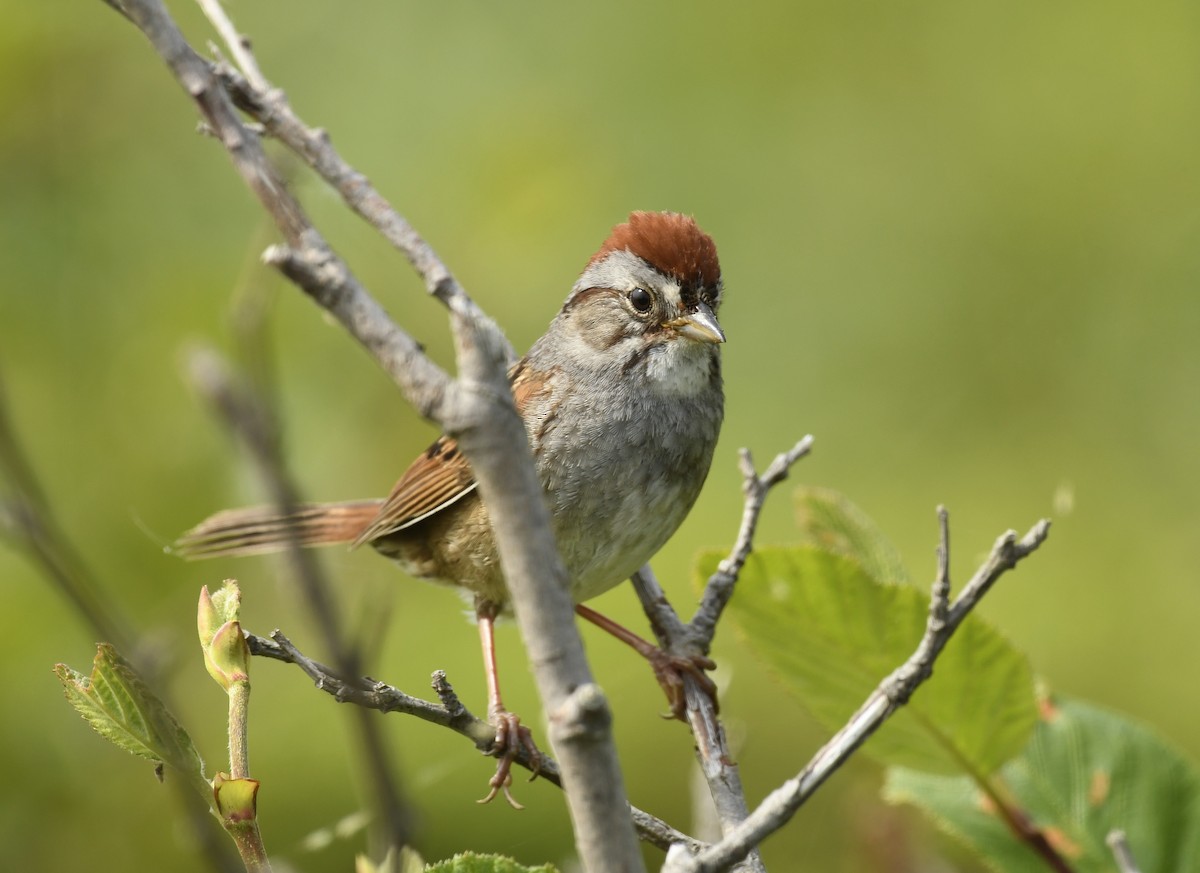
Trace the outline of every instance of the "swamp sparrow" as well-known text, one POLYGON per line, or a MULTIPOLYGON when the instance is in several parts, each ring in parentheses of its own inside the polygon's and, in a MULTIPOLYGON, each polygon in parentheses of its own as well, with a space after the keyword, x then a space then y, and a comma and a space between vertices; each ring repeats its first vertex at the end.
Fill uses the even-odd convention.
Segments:
MULTIPOLYGON (((524 421, 574 601, 578 604, 628 579, 669 539, 691 509, 708 472, 724 413, 719 346, 725 339, 716 317, 723 290, 715 245, 690 217, 672 213, 635 212, 615 228, 589 262, 548 330, 508 373, 516 406, 524 421)), ((509 785, 511 761, 522 747, 538 759, 527 729, 503 705, 496 680, 492 627, 495 617, 507 607, 508 597, 488 519, 470 467, 453 438, 443 436, 409 466, 387 499, 304 505, 285 517, 266 507, 219 512, 182 536, 176 548, 188 558, 275 552, 294 540, 303 545, 369 544, 414 576, 453 585, 473 597, 489 680, 489 719, 498 730, 494 752, 501 760, 487 800, 509 785)), ((703 657, 683 665, 587 607, 577 606, 579 613, 649 656, 678 716, 683 711, 679 682, 663 678, 673 669, 696 672, 713 665, 703 657)))

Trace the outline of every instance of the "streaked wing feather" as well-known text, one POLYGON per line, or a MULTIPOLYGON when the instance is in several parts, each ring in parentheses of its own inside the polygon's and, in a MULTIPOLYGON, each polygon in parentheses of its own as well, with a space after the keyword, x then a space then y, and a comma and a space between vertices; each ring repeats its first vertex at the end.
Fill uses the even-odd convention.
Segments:
MULTIPOLYGON (((475 490, 477 483, 469 463, 453 437, 442 436, 413 462, 399 480, 373 520, 355 540, 355 547, 408 528, 447 508, 475 490)), ((528 371, 523 360, 513 366, 509 373, 517 411, 523 414, 530 401, 548 387, 548 379, 528 371)))
POLYGON ((457 502, 476 487, 473 473, 465 456, 460 452, 454 438, 442 436, 413 462, 397 483, 370 525, 365 528, 355 541, 357 546, 402 530, 457 502))

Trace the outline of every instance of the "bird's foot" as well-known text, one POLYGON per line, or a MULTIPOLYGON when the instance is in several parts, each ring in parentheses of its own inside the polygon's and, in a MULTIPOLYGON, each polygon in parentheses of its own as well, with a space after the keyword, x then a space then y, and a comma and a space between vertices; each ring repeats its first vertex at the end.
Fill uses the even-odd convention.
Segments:
POLYGON ((539 775, 543 755, 535 745, 529 728, 521 724, 519 716, 506 710, 492 713, 491 721, 497 732, 491 749, 486 753, 499 759, 495 773, 489 781, 489 793, 478 803, 490 803, 501 791, 509 804, 516 809, 525 808, 512 795, 510 789, 512 781, 511 767, 514 762, 524 759, 532 771, 530 782, 539 775))
POLYGON ((697 684, 702 692, 712 700, 714 711, 719 711, 716 683, 705 673, 716 668, 716 664, 710 657, 697 653, 686 655, 672 653, 656 647, 644 654, 651 666, 658 682, 666 694, 670 707, 670 713, 664 713, 664 717, 686 721, 686 694, 684 678, 690 676, 697 684))

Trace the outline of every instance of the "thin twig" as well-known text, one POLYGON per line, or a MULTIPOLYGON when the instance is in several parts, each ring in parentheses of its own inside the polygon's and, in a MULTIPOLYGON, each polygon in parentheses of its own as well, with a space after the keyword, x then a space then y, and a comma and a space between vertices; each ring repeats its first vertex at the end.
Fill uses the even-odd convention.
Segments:
MULTIPOLYGON (((705 873, 726 869, 753 850, 762 840, 785 824, 825 780, 892 715, 931 674, 932 664, 962 621, 1001 575, 1039 547, 1048 535, 1050 522, 1042 519, 1020 541, 1012 530, 998 539, 989 556, 948 610, 942 602, 946 596, 948 577, 942 558, 931 596, 931 604, 925 634, 910 659, 881 682, 851 719, 816 755, 801 772, 768 795, 746 819, 711 848, 693 856, 670 854, 663 870, 672 873, 705 873)), ((940 509, 942 551, 948 556, 948 529, 944 509, 940 509)))
MULTIPOLYGON (((489 753, 494 742, 495 730, 489 723, 475 716, 462 704, 443 671, 437 670, 432 674, 431 684, 441 703, 435 703, 412 696, 389 684, 366 677, 351 680, 343 678, 330 668, 305 656, 281 631, 276 630, 267 638, 244 632, 250 651, 254 655, 296 665, 323 691, 338 701, 387 713, 403 713, 451 730, 469 739, 481 753, 489 753)), ((665 851, 674 844, 681 843, 691 853, 702 851, 708 845, 679 831, 660 819, 631 805, 630 810, 634 826, 642 840, 665 851)), ((554 759, 544 753, 536 771, 538 778, 562 788, 561 775, 554 759)), ((515 763, 533 773, 533 765, 524 748, 518 751, 515 763)))
MULTIPOLYGON (((406 258, 424 280, 427 290, 453 311, 475 318, 481 317, 474 304, 429 244, 416 230, 370 183, 367 177, 344 160, 334 147, 326 131, 308 126, 295 114, 283 91, 265 84, 258 88, 228 63, 217 62, 213 67, 214 74, 220 78, 238 107, 258 121, 267 133, 285 145, 304 161, 339 194, 350 208, 373 227, 406 258)), ((503 354, 508 362, 516 360, 516 353, 503 337, 503 354)))
MULTIPOLYGON (((693 736, 698 764, 709 789, 722 833, 726 833, 747 817, 749 811, 737 764, 729 747, 723 726, 717 714, 715 701, 702 689, 694 676, 686 672, 682 676, 686 704, 685 715, 693 736)), ((634 574, 633 583, 659 644, 665 651, 686 657, 701 651, 692 638, 690 627, 681 622, 648 565, 634 574)), ((757 851, 752 851, 745 860, 742 869, 749 871, 765 871, 757 851)))
POLYGON ((1116 828, 1108 834, 1106 840, 1121 873, 1140 873, 1140 869, 1129 845, 1124 831, 1116 828))
POLYGON ((742 520, 737 538, 729 556, 724 559, 706 584, 699 608, 689 623, 706 653, 715 633, 717 623, 734 590, 739 574, 753 548, 753 539, 758 520, 770 490, 788 476, 791 466, 811 451, 814 437, 806 435, 790 451, 778 454, 761 476, 756 472, 749 450, 742 448, 739 458, 743 479, 744 504, 742 520))
POLYGON ((197 0, 198 4, 226 45, 235 61, 249 82, 259 90, 266 90, 270 87, 262 73, 252 52, 249 38, 238 32, 218 0, 197 0))

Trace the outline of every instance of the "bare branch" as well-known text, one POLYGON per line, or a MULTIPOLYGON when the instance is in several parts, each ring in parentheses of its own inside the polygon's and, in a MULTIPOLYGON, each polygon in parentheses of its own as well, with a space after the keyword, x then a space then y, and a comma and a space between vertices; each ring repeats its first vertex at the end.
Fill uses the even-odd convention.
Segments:
MULTIPOLYGON (((467 738, 484 754, 490 751, 495 735, 494 727, 471 713, 460 701, 442 670, 433 672, 431 684, 441 703, 437 704, 410 695, 393 686, 367 677, 346 680, 328 667, 307 657, 277 629, 267 638, 244 631, 251 654, 296 665, 323 691, 338 701, 386 713, 403 713, 451 730, 467 738)), ((665 851, 675 844, 682 844, 691 854, 705 849, 708 845, 684 834, 660 819, 631 805, 629 809, 639 838, 665 851)), ((543 754, 536 777, 562 788, 561 776, 555 759, 543 754)), ((525 749, 520 749, 514 762, 532 772, 532 764, 525 749)))
POLYGON ((675 640, 682 640, 687 634, 687 626, 680 618, 668 600, 649 563, 638 570, 631 579, 641 602, 643 609, 660 644, 665 645, 675 640))
POLYGON ((1106 840, 1121 873, 1141 873, 1138 866, 1123 830, 1115 829, 1108 834, 1106 840))
POLYGON ((740 465, 743 475, 744 504, 742 521, 734 547, 706 584, 700 607, 689 624, 707 654, 717 623, 733 592, 739 574, 753 547, 753 536, 768 493, 774 486, 786 478, 792 465, 810 452, 813 444, 813 436, 807 435, 790 450, 777 456, 761 476, 756 473, 749 450, 744 448, 740 452, 740 465))
MULTIPOLYGON (((679 657, 696 658, 708 654, 719 617, 733 592, 740 571, 752 549, 754 532, 766 498, 771 488, 786 477, 792 465, 811 450, 813 438, 807 435, 790 450, 777 456, 761 476, 756 472, 749 451, 743 448, 739 454, 739 465, 743 475, 744 508, 742 522, 732 551, 708 582, 700 606, 690 623, 683 623, 648 566, 641 568, 631 579, 662 650, 679 657)), ((686 703, 686 717, 694 737, 698 762, 709 789, 723 833, 729 835, 748 817, 749 811, 739 772, 716 709, 716 702, 691 673, 683 673, 681 677, 686 703)), ((755 871, 765 869, 756 849, 751 849, 741 857, 741 869, 755 871)))
MULTIPOLYGON (((352 210, 366 221, 406 257, 425 283, 427 290, 451 310, 470 317, 481 317, 474 304, 429 244, 420 235, 370 183, 366 177, 347 163, 334 148, 326 131, 309 127, 293 111, 283 92, 266 84, 257 88, 229 64, 217 63, 213 69, 225 84, 237 105, 260 123, 266 132, 277 139, 303 160, 335 190, 352 210)), ((517 358, 513 349, 503 339, 505 359, 511 362, 517 358)))
MULTIPOLYGON (((723 726, 717 714, 715 702, 691 673, 682 673, 686 705, 686 717, 694 739, 697 759, 713 800, 718 821, 724 834, 745 819, 749 812, 738 768, 727 742, 723 726)), ((702 653, 691 629, 680 621, 656 578, 647 566, 638 571, 633 578, 633 582, 660 645, 665 651, 685 656, 702 653)), ((747 870, 762 870, 761 860, 754 852, 747 863, 747 870)))
POLYGON ((670 855, 663 870, 675 873, 725 870, 757 847, 767 836, 784 825, 825 780, 893 714, 931 674, 932 664, 959 625, 1000 576, 1041 545, 1049 534, 1049 520, 1041 520, 1019 541, 1011 530, 999 538, 987 560, 948 609, 944 602, 948 592, 948 523, 944 508, 939 510, 941 532, 938 576, 933 585, 929 618, 924 636, 908 661, 883 680, 841 730, 814 757, 800 773, 769 794, 747 818, 712 847, 694 856, 670 855))
POLYGON ((265 91, 269 86, 259 67, 251 49, 249 38, 244 35, 239 34, 218 0, 197 0, 198 5, 215 28, 243 73, 254 87, 265 91))

